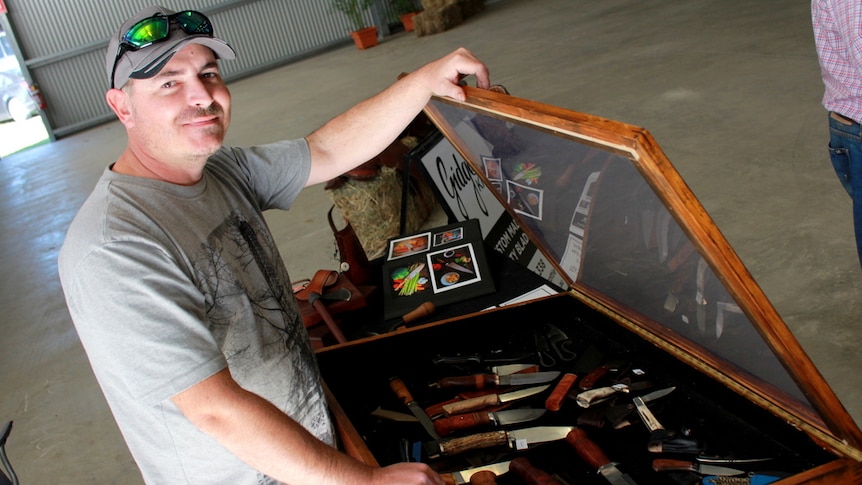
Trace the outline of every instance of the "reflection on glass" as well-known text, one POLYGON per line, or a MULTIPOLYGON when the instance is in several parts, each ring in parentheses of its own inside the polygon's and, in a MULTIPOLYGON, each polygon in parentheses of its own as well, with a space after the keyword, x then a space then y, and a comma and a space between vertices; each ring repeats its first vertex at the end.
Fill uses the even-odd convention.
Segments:
POLYGON ((454 130, 447 134, 473 164, 515 214, 519 221, 574 284, 601 294, 613 301, 628 314, 648 318, 648 324, 663 326, 782 390, 801 401, 807 402, 799 389, 661 200, 641 175, 626 153, 531 126, 499 119, 434 100, 432 105, 454 130))

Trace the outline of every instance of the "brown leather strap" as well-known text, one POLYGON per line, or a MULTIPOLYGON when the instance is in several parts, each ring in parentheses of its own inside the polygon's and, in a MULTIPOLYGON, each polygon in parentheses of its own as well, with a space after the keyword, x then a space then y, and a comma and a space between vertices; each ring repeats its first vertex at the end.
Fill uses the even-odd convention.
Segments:
POLYGON ((316 293, 318 296, 323 294, 325 288, 334 284, 335 284, 338 278, 338 273, 333 270, 317 270, 315 274, 307 285, 303 288, 295 293, 296 297, 301 300, 308 300, 311 293, 316 293))

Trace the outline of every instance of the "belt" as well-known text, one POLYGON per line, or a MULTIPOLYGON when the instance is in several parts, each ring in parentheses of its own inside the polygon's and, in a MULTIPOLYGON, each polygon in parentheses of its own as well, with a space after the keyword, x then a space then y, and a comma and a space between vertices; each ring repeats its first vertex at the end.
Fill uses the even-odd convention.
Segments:
POLYGON ((854 124, 858 125, 859 123, 854 120, 844 116, 836 112, 830 112, 830 117, 835 120, 843 124, 848 125, 854 125, 854 124))

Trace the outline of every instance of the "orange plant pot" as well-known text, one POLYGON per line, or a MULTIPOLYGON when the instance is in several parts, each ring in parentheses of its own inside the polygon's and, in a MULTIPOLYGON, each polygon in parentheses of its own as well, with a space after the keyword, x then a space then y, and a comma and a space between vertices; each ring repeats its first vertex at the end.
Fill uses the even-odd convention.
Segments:
POLYGON ((410 32, 414 30, 414 23, 413 19, 418 12, 409 12, 399 16, 401 22, 406 32, 410 32))
POLYGON ((351 32, 351 35, 357 48, 364 49, 378 45, 377 28, 373 26, 356 31, 351 32))

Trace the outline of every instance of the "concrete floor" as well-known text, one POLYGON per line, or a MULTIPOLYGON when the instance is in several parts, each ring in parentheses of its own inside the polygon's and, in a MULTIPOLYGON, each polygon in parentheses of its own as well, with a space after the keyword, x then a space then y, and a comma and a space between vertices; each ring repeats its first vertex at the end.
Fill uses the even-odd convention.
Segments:
MULTIPOLYGON (((666 2, 659 0, 502 0, 491 4, 485 13, 446 33, 420 38, 405 33, 385 40, 378 46, 363 52, 349 46, 232 84, 235 112, 228 144, 252 144, 305 135, 337 113, 388 85, 398 74, 464 45, 489 63, 493 82, 505 85, 514 95, 646 127, 660 144, 857 421, 862 417, 862 335, 856 327, 862 315, 862 274, 853 243, 849 198, 842 190, 827 159, 825 111, 819 104, 822 90, 812 36, 808 2, 703 0, 695 2, 666 2)), ((125 133, 119 123, 112 123, 3 159, 0 165, 2 308, 4 323, 0 328, 0 420, 14 419, 15 427, 6 447, 23 483, 137 483, 141 480, 99 391, 66 310, 56 274, 56 256, 69 222, 103 169, 123 150, 125 133)), ((309 277, 317 268, 334 267, 334 245, 324 218, 331 201, 321 187, 308 188, 291 211, 268 216, 294 278, 309 277)))

